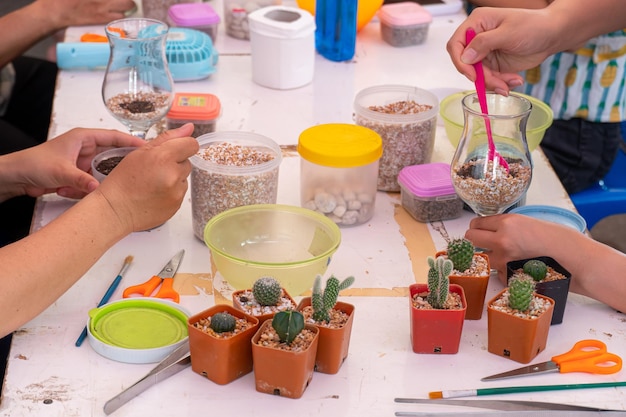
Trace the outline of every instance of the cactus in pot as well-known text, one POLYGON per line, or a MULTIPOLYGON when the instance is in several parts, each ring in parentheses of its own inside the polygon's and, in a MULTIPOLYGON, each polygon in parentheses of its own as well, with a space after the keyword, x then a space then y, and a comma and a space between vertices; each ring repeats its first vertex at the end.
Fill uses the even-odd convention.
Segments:
POLYGON ((429 291, 427 300, 432 307, 436 309, 442 309, 448 297, 449 291, 449 276, 453 269, 453 261, 442 256, 436 257, 438 258, 428 257, 427 259, 429 267, 428 276, 428 285, 429 291))
POLYGON ((312 318, 318 322, 330 322, 330 310, 335 306, 340 291, 345 289, 352 285, 354 281, 354 277, 351 276, 341 281, 332 275, 326 282, 326 287, 322 289, 321 279, 322 279, 321 275, 317 275, 314 281, 311 299, 311 306, 313 309, 313 313, 312 318))
POLYGON ((472 242, 464 238, 456 238, 449 241, 446 250, 448 258, 452 261, 454 269, 458 271, 465 271, 471 267, 474 254, 475 251, 472 242))
POLYGON ((277 312, 272 320, 272 326, 276 332, 281 342, 288 344, 290 344, 305 327, 304 318, 301 312, 293 310, 277 312))
POLYGON ((546 277, 547 273, 547 265, 543 261, 539 260, 530 260, 524 263, 523 268, 524 273, 530 276, 537 282, 542 281, 546 277))
POLYGON ((236 318, 228 312, 220 312, 215 314, 211 317, 210 328, 217 333, 221 333, 233 331, 236 326, 236 318))
POLYGON ((521 311, 525 311, 529 309, 534 293, 535 284, 533 279, 524 275, 514 275, 509 282, 509 307, 521 311))
POLYGON ((252 292, 255 299, 261 306, 272 306, 278 304, 279 301, 282 294, 282 290, 281 285, 275 278, 267 276, 268 277, 261 277, 254 282, 252 288, 252 292))

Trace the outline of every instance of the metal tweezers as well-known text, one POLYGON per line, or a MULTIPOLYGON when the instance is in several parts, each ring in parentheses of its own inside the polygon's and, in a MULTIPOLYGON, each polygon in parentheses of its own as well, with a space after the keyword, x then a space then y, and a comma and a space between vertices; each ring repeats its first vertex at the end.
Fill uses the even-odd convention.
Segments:
POLYGON ((474 400, 440 399, 395 398, 395 402, 400 403, 439 405, 479 408, 490 410, 486 411, 463 413, 456 412, 410 411, 397 411, 394 416, 403 417, 410 417, 414 416, 425 417, 446 417, 494 415, 504 415, 508 417, 546 417, 550 416, 585 417, 599 416, 604 417, 614 417, 626 415, 624 411, 555 403, 530 401, 504 400, 474 400))
POLYGON ((144 377, 105 403, 104 408, 104 412, 108 415, 115 411, 138 395, 154 385, 185 369, 191 365, 191 361, 189 343, 184 343, 176 349, 164 359, 144 377))

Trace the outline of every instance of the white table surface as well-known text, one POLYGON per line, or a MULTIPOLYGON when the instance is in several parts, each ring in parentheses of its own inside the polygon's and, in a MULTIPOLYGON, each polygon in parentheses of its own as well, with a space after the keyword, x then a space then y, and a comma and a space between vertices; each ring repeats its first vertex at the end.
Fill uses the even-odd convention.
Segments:
MULTIPOLYGON (((356 305, 356 312, 349 355, 337 375, 316 374, 301 399, 295 400, 257 393, 252 373, 222 387, 187 369, 155 386, 115 412, 114 416, 276 415, 284 410, 295 416, 390 416, 396 411, 462 410, 452 407, 394 404, 394 397, 427 398, 430 391, 501 386, 603 382, 624 380, 624 371, 614 375, 554 374, 488 383, 480 382, 481 377, 519 367, 518 363, 487 352, 487 319, 466 322, 458 355, 416 355, 410 347, 408 285, 423 280, 425 259, 412 259, 410 247, 423 241, 438 249, 445 247, 445 236, 462 236, 473 214, 466 212, 458 219, 426 225, 396 221, 401 210, 398 194, 378 193, 374 218, 367 225, 342 230, 342 243, 330 265, 328 274, 354 275, 358 280, 342 300, 356 305)), ((179 212, 162 226, 147 232, 131 234, 112 248, 57 302, 15 333, 0 408, 0 416, 104 416, 103 403, 144 376, 154 365, 121 364, 98 355, 86 342, 79 348, 73 346, 87 319, 87 310, 95 307, 127 255, 134 255, 134 261, 113 299, 119 299, 125 286, 145 281, 182 247, 186 252, 179 275, 214 278, 210 289, 196 287, 198 294, 181 296, 181 304, 195 313, 229 297, 219 274, 212 276, 209 250, 192 233, 190 200, 188 194, 179 212)), ((445 50, 445 43, 464 15, 435 17, 425 45, 394 49, 381 40, 377 22, 372 22, 359 33, 354 61, 336 64, 317 55, 314 83, 298 89, 285 91, 267 89, 252 83, 248 42, 227 38, 221 26, 216 45, 220 53, 217 73, 203 81, 176 84, 176 91, 209 92, 218 95, 224 108, 216 129, 250 131, 264 134, 284 146, 295 145, 300 132, 316 123, 352 122, 352 100, 359 90, 377 84, 411 84, 434 91, 440 98, 453 91, 472 89, 472 84, 455 71, 445 50)), ((578 340, 592 337, 605 341, 613 353, 626 354, 624 316, 599 303, 578 295, 570 295, 563 324, 551 327, 547 348, 535 359, 540 362, 567 350, 578 340)), ((62 71, 59 76, 50 137, 76 127, 122 128, 106 111, 99 96, 103 71, 62 71)), ((626 410, 624 389, 595 389, 507 395, 489 398, 550 401, 626 410)), ((533 152, 535 171, 526 204, 547 204, 575 209, 541 152, 533 152)), ((295 152, 281 164, 278 203, 299 205, 299 159, 295 152)), ((71 205, 72 201, 49 195, 38 202, 34 228, 41 227, 71 205)), ((453 149, 439 123, 433 160, 450 161, 453 149)), ((503 287, 492 277, 488 291, 488 299, 503 287)), ((69 40, 85 32, 87 28, 72 28, 67 35, 69 40)))

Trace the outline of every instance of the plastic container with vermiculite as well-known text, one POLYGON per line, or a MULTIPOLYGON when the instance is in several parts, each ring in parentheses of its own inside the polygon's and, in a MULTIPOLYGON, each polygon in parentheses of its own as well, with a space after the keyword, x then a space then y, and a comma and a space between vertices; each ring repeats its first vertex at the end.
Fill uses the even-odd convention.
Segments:
POLYGON ((350 124, 324 124, 308 128, 300 134, 298 145, 298 151, 301 157, 301 203, 303 207, 322 213, 340 226, 353 226, 367 222, 374 216, 379 160, 383 152, 381 135, 370 129, 350 124))
POLYGON ((192 136, 197 138, 202 135, 214 132, 216 129, 216 123, 221 111, 221 104, 219 100, 216 96, 211 94, 189 93, 176 93, 170 110, 167 115, 167 128, 172 129, 177 128, 185 124, 190 122, 194 124, 194 131, 192 136))
POLYGON ((210 36, 215 45, 220 18, 211 5, 207 3, 181 3, 170 6, 168 13, 169 22, 172 26, 179 27, 183 27, 204 32, 210 36))
POLYGON ((401 187, 401 203, 405 210, 416 220, 424 223, 456 218, 462 214, 463 202, 457 195, 453 186, 450 173, 450 165, 446 163, 431 163, 419 165, 409 166, 402 169, 398 176, 398 182, 401 187))
POLYGON ((378 13, 381 27, 381 35, 383 40, 392 46, 397 47, 404 47, 408 46, 419 45, 425 42, 427 38, 429 27, 432 21, 432 16, 425 8, 414 2, 399 2, 401 3, 386 4, 381 7, 378 13))

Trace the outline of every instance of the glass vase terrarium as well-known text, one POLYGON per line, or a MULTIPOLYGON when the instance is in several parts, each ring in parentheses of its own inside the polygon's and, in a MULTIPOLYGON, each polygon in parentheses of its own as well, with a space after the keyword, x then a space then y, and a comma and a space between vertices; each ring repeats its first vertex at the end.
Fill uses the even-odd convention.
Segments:
POLYGON ((464 116, 464 126, 462 135, 451 164, 451 176, 456 193, 475 213, 481 216, 499 214, 518 202, 524 197, 532 178, 532 162, 526 138, 526 126, 532 107, 530 101, 518 95, 512 94, 507 97, 493 93, 487 93, 487 99, 489 114, 481 112, 477 93, 466 95, 462 101, 464 116))

